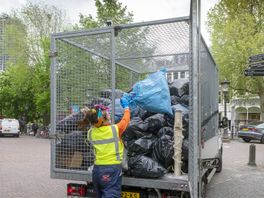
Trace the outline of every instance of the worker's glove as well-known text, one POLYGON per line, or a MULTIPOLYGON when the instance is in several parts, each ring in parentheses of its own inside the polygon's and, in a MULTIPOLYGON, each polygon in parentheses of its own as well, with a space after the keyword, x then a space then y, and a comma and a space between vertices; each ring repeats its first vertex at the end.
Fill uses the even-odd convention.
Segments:
POLYGON ((129 107, 127 99, 124 97, 123 96, 120 100, 120 102, 121 106, 125 109, 129 109, 129 107))

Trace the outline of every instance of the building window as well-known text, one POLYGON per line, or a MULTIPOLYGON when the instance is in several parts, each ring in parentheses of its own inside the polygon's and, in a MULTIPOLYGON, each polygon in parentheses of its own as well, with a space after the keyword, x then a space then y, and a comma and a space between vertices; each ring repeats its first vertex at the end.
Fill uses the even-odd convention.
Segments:
POLYGON ((173 72, 173 77, 174 81, 176 79, 178 79, 178 72, 173 72))
POLYGON ((185 78, 185 72, 183 71, 181 72, 180 73, 180 78, 183 79, 185 78))
POLYGON ((185 72, 186 78, 187 79, 189 79, 189 71, 187 71, 185 72))

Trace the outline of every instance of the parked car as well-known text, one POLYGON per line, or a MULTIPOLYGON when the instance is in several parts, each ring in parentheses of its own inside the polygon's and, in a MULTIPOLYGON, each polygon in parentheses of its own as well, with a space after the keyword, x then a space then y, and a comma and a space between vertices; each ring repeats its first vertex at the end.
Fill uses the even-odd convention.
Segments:
POLYGON ((5 118, 0 120, 0 135, 3 136, 14 136, 19 137, 20 132, 19 127, 19 121, 15 119, 9 119, 5 118))
POLYGON ((264 143, 264 123, 259 124, 253 123, 252 123, 248 125, 244 125, 240 126, 238 134, 238 137, 242 138, 245 142, 250 142, 252 140, 260 140, 261 143, 264 143))

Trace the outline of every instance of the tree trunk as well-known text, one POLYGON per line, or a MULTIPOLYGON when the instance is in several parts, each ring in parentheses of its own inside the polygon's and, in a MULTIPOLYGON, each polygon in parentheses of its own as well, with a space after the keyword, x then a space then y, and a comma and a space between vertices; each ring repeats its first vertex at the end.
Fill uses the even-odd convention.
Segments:
POLYGON ((264 121, 264 92, 263 92, 259 95, 260 97, 260 107, 261 111, 260 118, 261 121, 264 121))

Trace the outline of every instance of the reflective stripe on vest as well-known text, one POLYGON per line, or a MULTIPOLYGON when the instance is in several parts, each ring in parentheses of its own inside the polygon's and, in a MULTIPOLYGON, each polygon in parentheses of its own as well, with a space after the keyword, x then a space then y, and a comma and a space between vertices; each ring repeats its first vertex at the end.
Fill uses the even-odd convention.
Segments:
POLYGON ((89 130, 89 140, 91 143, 92 144, 96 145, 105 144, 114 143, 115 145, 115 147, 116 159, 120 161, 121 159, 119 153, 119 144, 118 144, 120 140, 119 140, 116 128, 112 124, 111 128, 112 130, 113 138, 102 140, 92 140, 92 129, 89 130))

